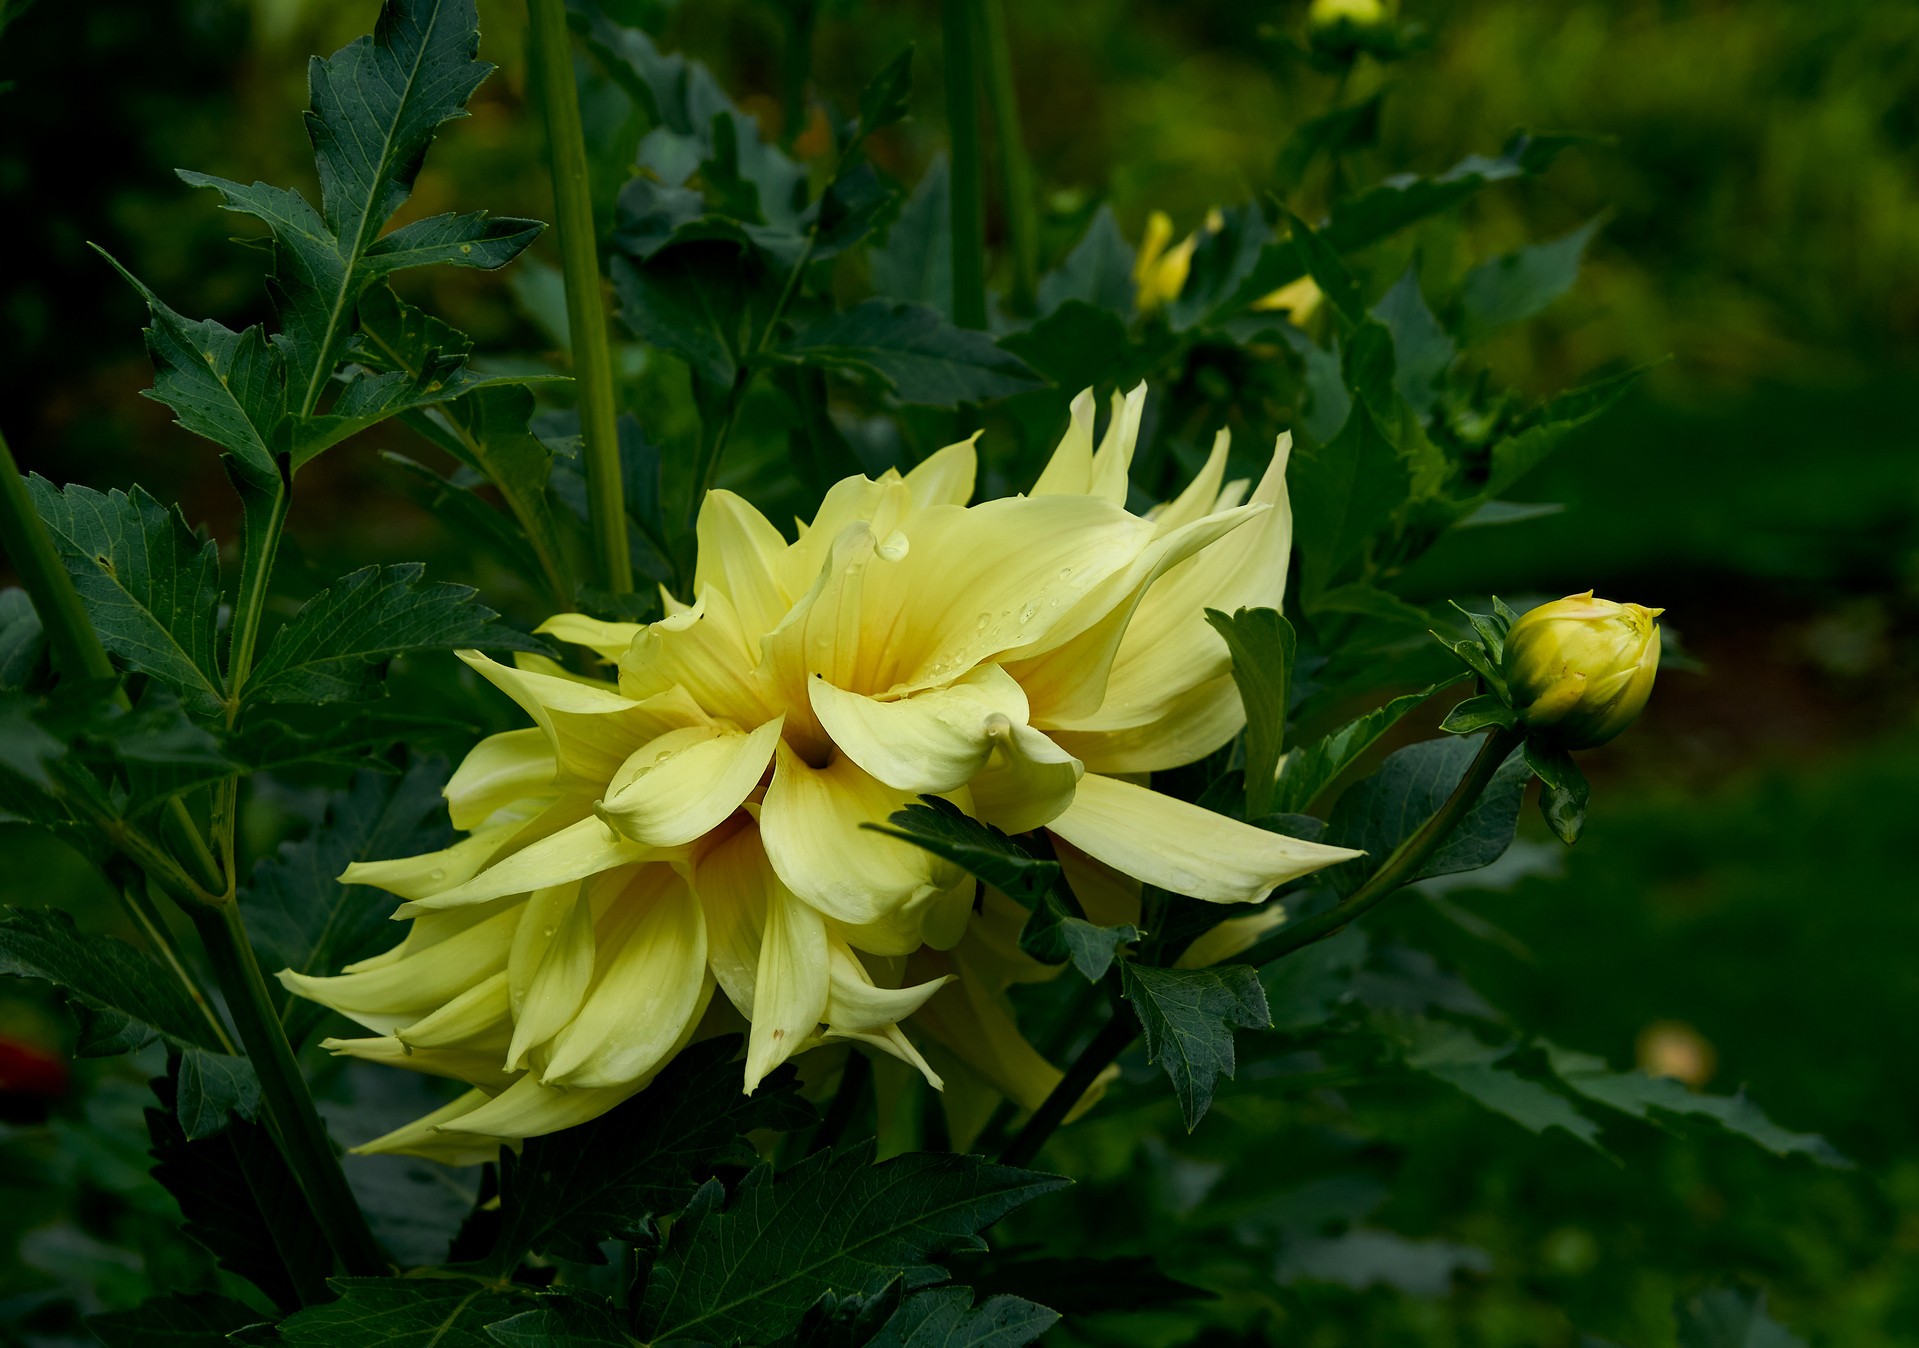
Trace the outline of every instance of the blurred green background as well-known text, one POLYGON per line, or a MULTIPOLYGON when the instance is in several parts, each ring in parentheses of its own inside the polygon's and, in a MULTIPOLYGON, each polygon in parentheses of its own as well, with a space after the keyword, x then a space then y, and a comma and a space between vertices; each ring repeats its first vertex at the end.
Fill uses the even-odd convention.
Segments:
MULTIPOLYGON (((1489 354, 1498 379, 1544 393, 1611 366, 1661 361, 1626 403, 1579 435, 1517 494, 1562 512, 1447 539, 1411 575, 1409 594, 1599 592, 1658 605, 1702 671, 1666 673, 1640 730, 1586 760, 1597 790, 1591 826, 1575 851, 1503 890, 1446 895, 1506 935, 1484 940, 1417 903, 1394 915, 1521 1025, 1623 1064, 1647 1049, 1649 1026, 1687 1026, 1715 1091, 1745 1087, 1785 1126, 1823 1133, 1859 1164, 1850 1174, 1774 1159, 1733 1140, 1611 1130, 1619 1166, 1552 1133, 1539 1138, 1444 1093, 1352 1098, 1395 1144, 1374 1166, 1393 1186, 1372 1222, 1411 1238, 1479 1248, 1443 1296, 1309 1279, 1235 1291, 1296 1344, 1573 1345, 1581 1332, 1644 1348, 1669 1343, 1672 1297, 1714 1281, 1767 1287, 1777 1315, 1818 1346, 1919 1342, 1919 1096, 1910 1037, 1919 1020, 1919 923, 1907 830, 1919 792, 1919 409, 1919 6, 1888 1, 1407 0, 1431 48, 1386 72, 1364 66, 1342 96, 1391 82, 1379 146, 1348 164, 1356 178, 1439 169, 1524 127, 1600 135, 1536 184, 1486 193, 1413 240, 1440 275, 1607 213, 1578 287, 1540 320, 1503 333, 1489 354)), ((303 59, 366 31, 372 0, 51 0, 19 9, 0 35, 1 421, 24 467, 101 487, 139 482, 229 539, 235 522, 217 463, 149 401, 139 302, 86 245, 106 247, 181 310, 241 325, 267 316, 259 254, 227 245, 234 222, 171 176, 175 166, 309 187, 303 59)), ((1155 208, 1185 229, 1263 189, 1289 130, 1333 101, 1333 82, 1291 54, 1306 6, 1218 0, 1031 0, 1010 8, 1020 96, 1055 256, 1092 201, 1109 201, 1130 238, 1155 208)), ((32 1344, 49 1301, 90 1283, 93 1309, 120 1305, 195 1262, 154 1219, 95 1211, 94 1197, 138 1176, 137 1073, 90 1064, 87 1109, 130 1118, 123 1151, 71 1127, 15 1132, 0 1197, 0 1336, 32 1344), (37 1239, 16 1267, 12 1239, 31 1226, 37 1239)), ((422 558, 512 611, 531 597, 496 590, 429 514, 406 501, 372 434, 303 475, 289 572, 422 558)), ((440 144, 409 207, 551 216, 523 75, 523 8, 483 0, 484 54, 503 66, 440 144)), ((819 5, 813 67, 819 93, 845 107, 865 76, 908 39, 923 44, 914 118, 874 148, 883 169, 912 180, 942 143, 936 4, 819 5)), ((709 1, 632 5, 777 131, 787 36, 813 6, 709 1)), ((1310 1178, 1310 1164, 1261 1151, 1264 1102, 1225 1089, 1216 1118, 1187 1140, 1171 1119, 1142 1157, 1109 1154, 1137 1120, 1086 1130, 1082 1160, 1177 1187, 1246 1170, 1310 1178)), ((546 349, 539 264, 554 261, 550 238, 506 274, 426 273, 423 297, 496 352, 546 349)), ((6 900, 99 905, 58 853, 6 831, 6 900)), ((65 1033, 43 1004, 0 985, 0 1025, 28 1039, 65 1033)), ((1161 1230, 1132 1238, 1196 1280, 1225 1286, 1201 1247, 1167 1249, 1161 1230)), ((296 818, 310 801, 267 802, 296 818)))

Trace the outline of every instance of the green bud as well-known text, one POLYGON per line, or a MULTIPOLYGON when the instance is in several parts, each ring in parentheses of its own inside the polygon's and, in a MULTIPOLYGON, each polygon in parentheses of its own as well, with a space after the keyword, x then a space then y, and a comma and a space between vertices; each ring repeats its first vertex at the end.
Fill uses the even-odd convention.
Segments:
POLYGON ((1308 16, 1309 28, 1316 37, 1338 31, 1354 35, 1379 28, 1391 22, 1397 8, 1396 0, 1312 0, 1308 16))
POLYGON ((1590 591, 1539 606, 1518 618, 1505 639, 1504 672, 1514 704, 1527 728, 1565 749, 1583 749, 1605 743, 1626 729, 1644 707, 1656 676, 1661 644, 1656 618, 1665 610, 1601 600, 1590 591))

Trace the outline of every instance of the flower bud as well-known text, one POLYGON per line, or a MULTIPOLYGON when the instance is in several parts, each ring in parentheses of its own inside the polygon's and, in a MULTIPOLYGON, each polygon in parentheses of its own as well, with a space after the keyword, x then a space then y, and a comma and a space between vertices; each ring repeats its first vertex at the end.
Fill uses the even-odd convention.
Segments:
POLYGON ((1316 36, 1335 29, 1350 32, 1372 30, 1390 22, 1397 7, 1394 0, 1312 0, 1308 17, 1309 27, 1316 36))
POLYGON ((1543 731, 1562 748, 1573 749, 1594 747, 1615 737, 1637 717, 1647 701, 1656 673, 1660 654, 1660 633, 1654 619, 1665 610, 1601 600, 1589 591, 1536 607, 1519 618, 1506 636, 1504 670, 1513 703, 1529 729, 1543 731))

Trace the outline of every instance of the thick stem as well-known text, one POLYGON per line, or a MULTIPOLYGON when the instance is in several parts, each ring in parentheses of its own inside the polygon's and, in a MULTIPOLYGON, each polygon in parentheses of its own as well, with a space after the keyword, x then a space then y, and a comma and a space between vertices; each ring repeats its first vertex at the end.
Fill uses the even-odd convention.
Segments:
POLYGON ((1479 799, 1497 771, 1525 737, 1518 729, 1497 728, 1488 734, 1464 777, 1437 812, 1396 848, 1365 883, 1333 908, 1296 922, 1289 922, 1234 961, 1259 966, 1338 933, 1413 879, 1479 799))
POLYGON ((528 0, 533 84, 542 108, 555 204, 555 224, 561 253, 588 490, 589 520, 602 586, 614 593, 630 592, 633 586, 617 435, 613 370, 594 229, 588 164, 564 0, 528 0))
MULTIPOLYGON (((1396 848, 1361 887, 1329 911, 1281 928, 1274 936, 1254 946, 1233 962, 1259 966, 1337 933, 1410 881, 1471 809, 1503 763, 1523 739, 1522 731, 1498 728, 1489 734, 1464 777, 1439 810, 1396 848)), ((1138 1023, 1116 1007, 1114 1016, 1072 1064, 1067 1073, 1002 1156, 1004 1163, 1028 1164, 1091 1083, 1138 1036, 1138 1023)))
POLYGON ((1116 1006, 1113 1015, 1069 1067, 1061 1080, 1003 1152, 1000 1159, 1005 1165, 1024 1166, 1031 1162, 1044 1144, 1103 1071, 1132 1043, 1139 1033, 1139 1025, 1131 1014, 1116 1006))
POLYGON ((313 1214, 347 1274, 358 1276, 384 1276, 392 1272, 347 1184, 338 1159, 274 1011, 262 974, 245 932, 238 905, 229 903, 217 909, 193 909, 194 920, 220 978, 243 1045, 261 1084, 262 1101, 275 1134, 313 1214))
POLYGON ((944 55, 947 114, 951 144, 951 227, 954 318, 959 326, 972 329, 986 328, 983 186, 978 111, 978 0, 943 0, 944 55))
MULTIPOLYGON (((0 433, 0 536, 47 635, 56 662, 69 677, 92 680, 114 680, 118 675, 88 616, 51 537, 35 511, 26 485, 4 437, 0 433)), ((194 885, 207 894, 223 894, 227 885, 198 828, 182 801, 176 797, 166 802, 165 823, 179 836, 194 885)), ((128 705, 123 690, 114 694, 121 706, 128 705)))
POLYGON ((1030 313, 1035 303, 1038 269, 1038 211, 1032 166, 1024 144, 1007 27, 1005 0, 979 0, 983 38, 983 76, 994 123, 1007 243, 1011 264, 1011 304, 1017 312, 1030 313))

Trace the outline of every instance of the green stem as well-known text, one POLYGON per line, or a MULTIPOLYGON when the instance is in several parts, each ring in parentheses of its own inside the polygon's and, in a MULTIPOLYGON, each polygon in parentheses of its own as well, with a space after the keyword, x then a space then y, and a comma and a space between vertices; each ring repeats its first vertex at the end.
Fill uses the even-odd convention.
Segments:
POLYGON ((962 328, 986 328, 983 177, 978 115, 977 0, 943 0, 944 52, 947 115, 951 145, 951 219, 954 320, 962 328))
POLYGON ((1011 303, 1019 313, 1031 312, 1035 304, 1038 272, 1038 213, 1033 171, 1024 143, 1007 26, 1005 0, 979 0, 985 60, 981 69, 994 122, 1008 250, 1012 266, 1011 303))
POLYGON ((316 1220, 348 1275, 382 1277, 392 1272, 347 1184, 340 1163, 283 1032, 246 933, 237 904, 228 903, 216 909, 198 908, 191 911, 222 984, 243 1045, 260 1081, 263 1103, 283 1152, 316 1220))
MULTIPOLYGON (((1522 731, 1498 728, 1488 736, 1464 777, 1438 811, 1397 847, 1363 885, 1331 910, 1283 927, 1274 935, 1254 946, 1233 962, 1260 966, 1337 933, 1411 880, 1477 801, 1502 764, 1523 739, 1522 731)), ((1027 1165, 1100 1073, 1129 1046, 1140 1031, 1136 1021, 1116 1006, 1114 1015, 1074 1061, 1063 1078, 1001 1156, 1005 1164, 1027 1165)))
POLYGON ((594 228, 588 164, 564 0, 528 0, 533 84, 542 107, 555 204, 555 224, 561 253, 588 490, 589 524, 600 566, 600 582, 612 593, 628 593, 633 587, 618 446, 613 372, 594 228))
MULTIPOLYGON (((0 535, 47 634, 56 661, 68 676, 90 680, 114 680, 119 677, 87 614, 52 539, 33 507, 31 496, 4 436, 0 433, 0 535)), ((165 822, 181 840, 194 885, 209 894, 223 893, 228 885, 183 801, 175 797, 165 807, 165 822)), ((114 697, 123 708, 128 704, 123 690, 116 690, 114 697)))
POLYGON ((145 887, 143 873, 134 870, 130 874, 114 877, 114 888, 129 919, 143 932, 149 943, 159 954, 182 989, 199 1010, 215 1038, 228 1054, 237 1055, 240 1051, 194 974, 183 962, 167 928, 145 887))
POLYGON ((1488 734, 1464 777, 1437 812, 1393 850, 1365 883, 1332 908, 1302 920, 1285 924, 1271 936, 1253 946, 1235 961, 1259 966, 1338 933, 1410 881, 1476 803, 1496 772, 1525 737, 1520 730, 1499 728, 1488 734))

